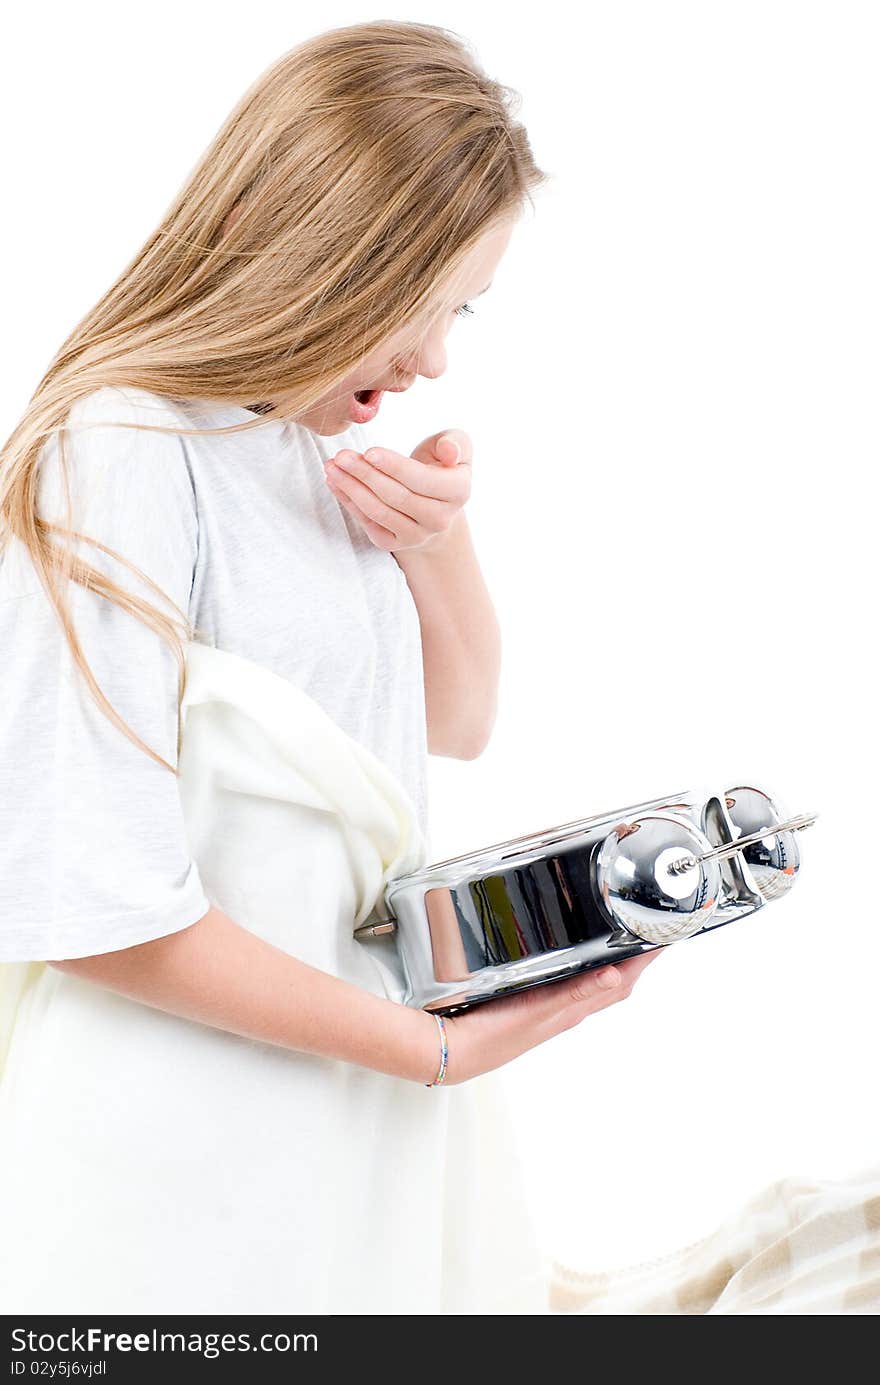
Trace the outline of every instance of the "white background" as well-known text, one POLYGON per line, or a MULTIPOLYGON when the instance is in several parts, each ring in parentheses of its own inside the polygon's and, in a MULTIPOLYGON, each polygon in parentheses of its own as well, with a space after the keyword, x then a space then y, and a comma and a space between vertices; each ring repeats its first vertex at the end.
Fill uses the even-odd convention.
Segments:
MULTIPOLYGON (((446 425, 466 428, 477 447, 469 522, 504 630, 500 712, 490 747, 476 762, 431 761, 433 859, 691 786, 754 783, 776 793, 790 812, 820 811, 819 823, 800 837, 804 868, 791 896, 752 917, 671 951, 650 968, 631 998, 505 1069, 540 1228, 554 1254, 585 1269, 650 1257, 704 1234, 768 1181, 789 1174, 838 1178, 877 1160, 878 808, 875 669, 878 263, 876 6, 856 3, 607 3, 578 7, 443 3, 384 7, 380 15, 442 24, 469 39, 489 74, 518 90, 537 161, 555 180, 518 227, 490 291, 448 337, 448 373, 384 404, 370 438, 405 451, 446 425)), ((6 45, 0 96, 3 160, 2 433, 10 431, 58 344, 143 243, 233 103, 264 68, 308 34, 377 16, 362 4, 180 4, 130 8, 84 2, 18 13, 19 34, 6 45)))

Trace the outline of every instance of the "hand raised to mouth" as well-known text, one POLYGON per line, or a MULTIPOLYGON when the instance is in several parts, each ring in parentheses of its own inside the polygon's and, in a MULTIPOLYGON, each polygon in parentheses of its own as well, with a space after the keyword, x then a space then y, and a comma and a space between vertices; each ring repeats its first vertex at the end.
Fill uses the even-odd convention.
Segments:
POLYGON ((408 456, 380 447, 370 447, 362 454, 344 448, 324 464, 327 484, 342 505, 356 518, 374 545, 389 552, 412 548, 423 548, 440 543, 471 494, 473 445, 468 435, 459 429, 447 429, 425 438, 408 456))

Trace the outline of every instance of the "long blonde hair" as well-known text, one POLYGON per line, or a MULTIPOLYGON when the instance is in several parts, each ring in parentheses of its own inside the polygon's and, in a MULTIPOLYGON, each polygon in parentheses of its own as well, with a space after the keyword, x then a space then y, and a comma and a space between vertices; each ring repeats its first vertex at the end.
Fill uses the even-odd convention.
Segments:
POLYGON ((185 691, 186 665, 181 632, 192 638, 190 618, 138 568, 107 546, 72 529, 64 435, 67 416, 75 402, 103 386, 140 388, 163 396, 244 405, 271 399, 273 405, 253 421, 212 430, 158 427, 150 431, 196 435, 247 431, 273 418, 302 414, 394 331, 422 320, 438 290, 488 230, 521 210, 549 176, 536 167, 524 127, 513 119, 520 96, 487 77, 460 36, 435 25, 379 21, 338 28, 311 38, 284 54, 249 87, 207 148, 158 226, 112 286, 67 337, 43 376, 20 421, 0 452, 0 553, 11 536, 23 543, 63 627, 75 663, 102 711, 150 757, 177 773, 124 722, 100 690, 77 638, 65 590, 71 580, 116 603, 171 644, 179 666, 179 707, 185 691), (117 558, 175 606, 180 622, 125 589, 74 553, 66 539, 82 539, 117 558), (52 524, 39 515, 37 476, 43 446, 57 433, 68 523, 52 524))

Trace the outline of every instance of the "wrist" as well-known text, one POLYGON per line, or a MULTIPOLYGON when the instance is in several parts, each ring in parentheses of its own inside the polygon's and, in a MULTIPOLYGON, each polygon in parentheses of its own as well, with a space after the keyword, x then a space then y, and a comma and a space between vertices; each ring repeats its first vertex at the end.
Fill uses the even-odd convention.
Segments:
POLYGON ((440 1045, 440 1055, 437 1072, 432 1080, 427 1085, 432 1086, 444 1084, 447 1078, 448 1064, 448 1038, 446 1021, 444 1016, 433 1013, 432 1017, 437 1027, 438 1036, 440 1045))
POLYGON ((392 555, 405 573, 408 566, 417 569, 428 559, 428 566, 436 558, 445 556, 448 550, 453 548, 464 525, 464 509, 458 511, 450 526, 446 530, 437 533, 420 545, 392 550, 392 555))
POLYGON ((400 1076, 423 1085, 431 1084, 437 1076, 441 1064, 442 1049, 439 1027, 434 1016, 427 1011, 400 1005, 399 1009, 403 1012, 399 1017, 400 1057, 398 1072, 400 1076))

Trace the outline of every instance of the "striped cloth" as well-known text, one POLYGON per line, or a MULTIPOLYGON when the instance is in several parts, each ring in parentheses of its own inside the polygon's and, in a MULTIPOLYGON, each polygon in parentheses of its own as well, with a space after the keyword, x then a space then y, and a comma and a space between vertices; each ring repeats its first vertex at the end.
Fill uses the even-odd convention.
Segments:
POLYGON ((708 1236, 659 1259, 604 1273, 580 1272, 553 1260, 550 1285, 550 1313, 661 1315, 738 1314, 747 1315, 872 1315, 880 1313, 880 1168, 874 1167, 842 1181, 817 1181, 796 1177, 783 1178, 758 1194, 708 1236))

